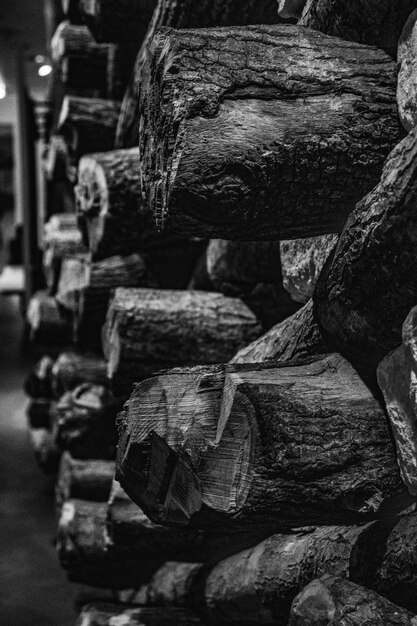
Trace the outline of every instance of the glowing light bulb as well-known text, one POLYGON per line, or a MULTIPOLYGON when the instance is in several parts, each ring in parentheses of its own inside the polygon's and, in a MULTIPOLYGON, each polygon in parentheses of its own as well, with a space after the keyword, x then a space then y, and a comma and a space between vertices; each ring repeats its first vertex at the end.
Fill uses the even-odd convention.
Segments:
POLYGON ((43 64, 45 65, 40 66, 38 70, 38 75, 42 77, 45 77, 49 75, 52 71, 52 66, 48 64, 43 64))

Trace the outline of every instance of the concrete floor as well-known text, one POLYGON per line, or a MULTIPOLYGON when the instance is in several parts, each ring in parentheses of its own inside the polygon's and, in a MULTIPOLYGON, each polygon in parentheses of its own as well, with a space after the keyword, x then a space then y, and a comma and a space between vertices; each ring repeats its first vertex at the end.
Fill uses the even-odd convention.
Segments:
POLYGON ((69 626, 74 623, 76 615, 73 607, 75 591, 67 581, 64 572, 60 569, 53 545, 55 528, 53 497, 53 479, 42 474, 36 465, 28 440, 25 413, 26 399, 22 391, 22 384, 30 366, 30 358, 24 355, 21 344, 23 322, 19 310, 18 298, 2 296, 0 300, 0 626, 69 626))

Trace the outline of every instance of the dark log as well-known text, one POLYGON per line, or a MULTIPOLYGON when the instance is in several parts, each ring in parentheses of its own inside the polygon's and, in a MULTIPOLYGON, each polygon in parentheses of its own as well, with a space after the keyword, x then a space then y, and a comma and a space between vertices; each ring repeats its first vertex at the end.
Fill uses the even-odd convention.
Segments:
MULTIPOLYGON (((417 41, 417 9, 412 12, 407 21, 402 32, 399 42, 398 51, 398 66, 399 70, 397 92, 397 99, 399 115, 401 121, 405 129, 409 131, 417 125, 417 65, 416 61, 417 41)), ((417 6, 416 1, 412 5, 417 6)))
POLYGON ((365 626, 413 626, 417 621, 417 617, 408 611, 393 604, 385 598, 361 586, 341 578, 336 578, 325 574, 322 578, 314 580, 297 596, 292 605, 289 626, 322 626, 326 625, 339 626, 365 626))
POLYGON ((82 239, 82 234, 77 223, 77 218, 75 214, 61 213, 52 216, 49 221, 45 224, 43 236, 43 270, 45 281, 51 295, 56 293, 61 267, 62 259, 73 256, 80 253, 86 253, 87 251, 82 239))
POLYGON ((64 503, 58 527, 56 546, 61 565, 65 569, 71 582, 76 582, 104 588, 123 589, 138 586, 147 581, 161 564, 156 561, 152 562, 138 561, 130 557, 129 550, 115 546, 109 543, 106 532, 106 512, 107 504, 82 500, 72 499, 64 503))
POLYGON ((42 168, 48 181, 63 181, 66 179, 67 163, 68 158, 66 145, 64 139, 59 135, 52 135, 50 138, 42 159, 42 168))
POLYGON ((197 527, 276 524, 276 528, 287 528, 295 525, 343 523, 371 519, 382 515, 387 500, 403 490, 385 413, 353 369, 340 355, 329 355, 303 365, 283 364, 266 369, 248 369, 204 374, 203 369, 156 376, 136 386, 119 419, 119 439, 116 476, 127 493, 154 522, 197 527))
POLYGON ((114 289, 119 286, 130 287, 151 286, 155 284, 147 269, 141 256, 136 253, 125 257, 114 256, 94 262, 89 256, 78 255, 63 261, 56 298, 60 305, 69 312, 72 320, 74 341, 78 344, 98 349, 101 345, 101 328, 105 320, 109 302, 114 289))
POLYGON ((302 16, 298 24, 347 40, 375 46, 384 50, 394 58, 396 58, 398 41, 403 27, 409 15, 416 7, 416 0, 350 0, 346 2, 342 0, 307 0, 302 16))
POLYGON ((125 626, 166 626, 203 626, 202 622, 194 615, 188 611, 177 608, 138 608, 123 608, 119 605, 96 604, 94 605, 88 605, 84 607, 75 625, 76 626, 114 626, 118 624, 125 626))
POLYGON ((122 405, 122 401, 115 398, 109 390, 105 387, 88 383, 84 383, 70 392, 66 392, 56 404, 54 414, 54 434, 56 443, 61 449, 69 451, 75 459, 115 459, 117 438, 116 425, 116 416, 122 405))
POLYGON ((75 459, 66 451, 61 458, 55 489, 55 502, 59 512, 64 502, 70 499, 76 499, 100 502, 105 502, 109 497, 115 469, 113 461, 97 460, 83 460, 75 459))
POLYGON ((299 19, 301 16, 307 0, 277 0, 278 4, 278 13, 282 18, 289 19, 299 19))
POLYGON ((50 429, 51 423, 51 416, 52 400, 49 398, 38 398, 31 400, 26 410, 26 414, 28 421, 29 427, 33 429, 50 429))
POLYGON ((103 358, 91 353, 81 354, 74 352, 65 352, 60 354, 56 360, 52 370, 52 387, 54 395, 58 398, 68 391, 71 391, 83 383, 90 383, 98 385, 105 385, 107 382, 107 367, 106 362, 103 358))
POLYGON ((395 103, 396 71, 394 62, 383 52, 370 47, 346 42, 295 26, 253 26, 244 28, 185 31, 162 30, 151 42, 140 91, 140 128, 139 139, 142 186, 157 225, 183 234, 231 239, 270 240, 308 237, 340 231, 347 216, 361 197, 378 181, 384 160, 401 136, 395 103))
POLYGON ((157 2, 156 0, 80 0, 80 10, 84 20, 97 42, 131 43, 140 44, 145 36, 157 2))
POLYGON ((295 301, 304 304, 308 301, 313 294, 316 283, 326 261, 336 244, 338 239, 337 235, 325 235, 318 237, 303 239, 289 240, 280 242, 280 247, 283 283, 285 288, 295 301))
POLYGON ((24 389, 27 395, 28 395, 32 398, 41 399, 48 399, 53 397, 52 386, 52 370, 54 363, 53 359, 45 354, 35 365, 31 370, 24 383, 24 389))
POLYGON ((83 98, 68 96, 64 99, 58 123, 58 130, 65 140, 70 164, 75 168, 80 157, 87 153, 111 150, 114 143, 116 127, 120 109, 120 103, 116 101, 105 100, 96 98, 83 98))
POLYGON ((163 27, 184 28, 196 28, 253 24, 274 24, 282 21, 278 15, 275 0, 225 0, 213 3, 206 0, 197 3, 193 0, 159 0, 155 12, 137 58, 132 78, 123 101, 116 139, 116 147, 131 147, 137 145, 137 141, 139 125, 139 112, 138 95, 143 83, 143 72, 147 57, 149 43, 153 41, 156 32, 163 27))
POLYGON ((122 43, 109 46, 107 69, 106 88, 107 98, 122 101, 130 80, 134 67, 138 51, 138 44, 126 44, 122 43))
POLYGON ((246 305, 238 299, 225 297, 220 294, 204 292, 118 288, 110 304, 103 332, 103 350, 108 362, 108 376, 112 383, 114 393, 119 396, 129 395, 133 382, 140 381, 161 368, 204 363, 210 364, 228 360, 238 346, 243 346, 261 333, 261 328, 256 318, 246 305))
POLYGON ((110 539, 114 545, 123 546, 129 549, 129 553, 140 561, 160 558, 161 562, 165 560, 179 560, 187 562, 194 562, 215 563, 221 559, 254 545, 269 535, 272 530, 261 527, 238 532, 229 532, 220 528, 205 531, 188 529, 172 528, 153 523, 137 505, 131 500, 120 486, 115 481, 109 500, 107 514, 107 531, 110 539))
POLYGON ((61 4, 63 13, 67 20, 69 20, 71 24, 81 24, 83 21, 80 11, 79 6, 79 0, 61 0, 61 4))
POLYGON ((71 333, 70 328, 61 316, 55 299, 45 291, 38 291, 32 296, 27 309, 27 321, 29 328, 31 342, 41 345, 50 346, 63 346, 68 345, 71 341, 71 333))
POLYGON ((50 430, 46 428, 29 428, 29 433, 30 443, 34 453, 37 464, 44 473, 49 474, 55 474, 58 469, 60 460, 61 452, 57 447, 54 442, 52 434, 50 430))

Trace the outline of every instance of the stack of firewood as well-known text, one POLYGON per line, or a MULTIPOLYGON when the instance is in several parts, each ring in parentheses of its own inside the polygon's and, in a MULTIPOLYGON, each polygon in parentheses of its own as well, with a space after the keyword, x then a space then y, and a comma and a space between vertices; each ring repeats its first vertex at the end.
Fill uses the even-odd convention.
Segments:
POLYGON ((27 312, 31 338, 46 351, 26 381, 29 426, 37 460, 45 471, 56 472, 57 552, 71 582, 111 591, 112 604, 89 603, 82 609, 77 625, 189 625, 193 624, 392 625, 417 623, 415 540, 417 529, 417 400, 417 218, 417 12, 416 0, 261 0, 65 0, 66 21, 59 26, 50 44, 55 66, 53 123, 45 166, 46 177, 64 191, 45 227, 43 264, 46 288, 34 295, 27 312))

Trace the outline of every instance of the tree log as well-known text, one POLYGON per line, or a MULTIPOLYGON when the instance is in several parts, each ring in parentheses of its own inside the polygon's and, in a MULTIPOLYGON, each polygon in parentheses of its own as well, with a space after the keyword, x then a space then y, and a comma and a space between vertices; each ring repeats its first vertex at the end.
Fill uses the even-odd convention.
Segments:
POLYGON ((146 36, 143 42, 137 58, 132 78, 123 101, 116 139, 116 147, 131 147, 137 145, 137 141, 139 125, 139 112, 138 95, 143 83, 143 74, 148 52, 148 44, 152 42, 157 31, 163 27, 184 28, 196 28, 253 24, 275 24, 282 21, 278 15, 275 0, 225 0, 215 3, 205 0, 197 3, 193 0, 159 0, 146 36))
POLYGON ((123 589, 138 586, 147 581, 162 563, 156 561, 152 562, 138 561, 131 558, 128 549, 113 546, 108 540, 106 532, 106 512, 107 504, 82 500, 72 499, 64 503, 58 527, 56 547, 62 567, 67 570, 68 577, 71 581, 104 588, 123 589))
POLYGON ((108 374, 114 393, 119 396, 129 395, 133 382, 142 380, 159 369, 170 367, 203 363, 215 363, 229 359, 238 346, 243 346, 261 333, 261 327, 252 312, 238 299, 227 298, 221 294, 192 291, 183 291, 118 288, 110 304, 103 332, 103 350, 108 362, 108 374))
POLYGON ((83 22, 80 11, 79 6, 79 0, 61 0, 61 4, 63 13, 67 20, 69 20, 71 24, 82 24, 83 22))
POLYGON ((128 608, 130 609, 123 608, 119 605, 98 604, 96 605, 88 605, 84 607, 75 625, 76 626, 114 626, 118 624, 125 626, 166 626, 203 626, 202 622, 194 615, 187 611, 177 608, 128 608))
POLYGON ((71 391, 83 383, 91 383, 97 385, 105 385, 107 382, 107 365, 104 359, 91 353, 81 354, 74 352, 65 352, 60 354, 54 364, 52 371, 52 387, 55 397, 60 398, 66 391, 71 391))
POLYGON ((385 598, 361 586, 341 578, 337 578, 326 574, 322 578, 314 580, 297 596, 292 605, 289 626, 322 626, 326 625, 339 626, 365 626, 414 626, 417 622, 417 616, 393 604, 385 598))
POLYGON ((140 44, 146 35, 149 24, 152 18, 154 9, 157 4, 156 0, 80 0, 80 10, 84 20, 97 42, 131 43, 140 44))
POLYGON ((334 248, 337 242, 337 235, 324 235, 320 237, 282 241, 280 243, 282 274, 284 287, 295 301, 304 304, 308 301, 313 294, 316 282, 323 268, 325 262, 334 248))
POLYGON ((138 50, 138 45, 134 44, 124 44, 122 43, 109 46, 108 60, 107 65, 107 98, 122 101, 129 83, 134 67, 138 50))
POLYGON ((106 502, 109 497, 115 469, 113 461, 97 460, 81 460, 75 459, 66 451, 61 458, 55 489, 55 501, 57 508, 60 512, 62 506, 68 499, 76 499, 93 501, 98 502, 106 502))
POLYGON ((384 502, 403 490, 385 413, 350 365, 340 355, 328 355, 304 365, 284 364, 264 369, 234 366, 225 374, 224 369, 204 374, 204 368, 156 376, 136 386, 119 419, 119 439, 116 476, 127 493, 155 523, 199 527, 274 524, 276 528, 287 528, 295 525, 344 523, 375 518, 383 514, 384 502))
POLYGON ((54 474, 57 472, 60 460, 61 452, 57 447, 54 442, 52 434, 50 430, 46 428, 29 428, 29 433, 30 443, 34 453, 37 464, 44 473, 49 474, 54 474))
POLYGON ((32 296, 27 309, 27 321, 29 328, 30 336, 30 340, 38 345, 53 346, 64 346, 71 342, 71 333, 70 328, 60 314, 57 303, 53 297, 48 295, 46 291, 38 291, 32 296))
POLYGON ((405 25, 400 38, 398 49, 398 64, 399 70, 397 92, 397 99, 399 115, 401 122, 406 130, 409 131, 417 125, 417 64, 416 60, 417 44, 417 8, 410 15, 405 25))
POLYGON ((347 40, 375 46, 384 50, 395 59, 397 52, 397 44, 403 27, 409 15, 416 7, 416 0, 350 0, 346 2, 342 0, 307 0, 302 16, 298 24, 347 40))
POLYGON ((53 359, 45 354, 35 365, 31 370, 24 383, 24 389, 27 395, 35 399, 49 399, 53 397, 52 386, 52 370, 54 363, 53 359))
POLYGON ((77 223, 77 219, 75 214, 62 213, 53 215, 44 227, 43 240, 43 271, 46 284, 51 295, 56 293, 61 267, 62 259, 73 256, 80 253, 86 253, 87 251, 82 239, 82 235, 77 223))
POLYGON ((277 0, 278 4, 278 13, 282 18, 289 19, 298 19, 301 17, 304 7, 306 3, 306 0, 277 0))
POLYGON ((48 181, 62 181, 66 179, 67 163, 68 158, 66 145, 64 139, 59 135, 52 135, 47 146, 42 158, 42 164, 43 170, 48 181))
POLYGON ((257 26, 244 28, 185 31, 163 30, 151 41, 140 94, 140 128, 139 139, 142 186, 158 227, 190 235, 214 238, 264 240, 300 238, 340 231, 347 216, 361 197, 378 181, 384 160, 401 135, 395 103, 396 76, 395 65, 383 52, 370 47, 346 42, 295 26, 257 26))
POLYGON ((29 427, 33 429, 50 429, 51 423, 51 415, 50 415, 52 404, 52 400, 49 398, 37 398, 31 400, 26 410, 26 414, 28 421, 29 427))
POLYGON ((122 401, 115 398, 109 390, 105 387, 88 383, 84 383, 70 392, 66 392, 56 404, 54 416, 54 429, 55 441, 61 449, 69 451, 75 459, 107 459, 111 460, 115 458, 117 438, 116 425, 116 416, 122 405, 122 401))

